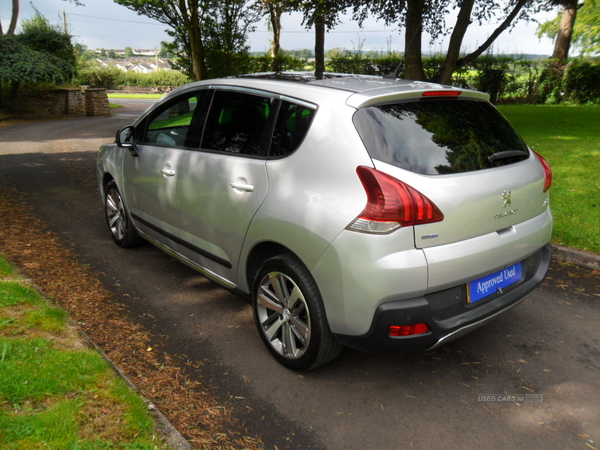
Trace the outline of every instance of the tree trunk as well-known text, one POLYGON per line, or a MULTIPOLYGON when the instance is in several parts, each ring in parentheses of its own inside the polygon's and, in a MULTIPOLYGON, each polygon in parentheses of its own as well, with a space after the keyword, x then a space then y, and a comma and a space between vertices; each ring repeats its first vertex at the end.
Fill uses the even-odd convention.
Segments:
POLYGON ((184 14, 184 24, 189 34, 190 54, 192 61, 193 80, 199 81, 206 78, 206 69, 204 57, 204 52, 201 33, 198 7, 198 3, 188 0, 188 4, 187 8, 183 5, 183 1, 180 0, 180 10, 183 12, 188 11, 189 15, 187 18, 184 14))
POLYGON ((449 85, 451 82, 452 76, 456 68, 463 40, 468 27, 471 21, 471 14, 475 0, 464 0, 459 11, 454 29, 451 36, 446 57, 443 64, 438 73, 434 75, 433 80, 440 83, 449 85))
POLYGON ((572 35, 577 12, 577 0, 571 0, 569 3, 564 5, 558 34, 556 38, 554 49, 552 56, 552 58, 564 61, 568 58, 572 35))
POLYGON ((269 2, 268 6, 270 22, 273 34, 273 39, 271 43, 271 57, 276 58, 280 51, 281 22, 282 9, 278 7, 271 2, 269 2))
POLYGON ((11 20, 7 33, 7 35, 13 35, 16 29, 18 19, 19 11, 19 0, 12 0, 12 11, 11 20))
POLYGON ((320 80, 322 79, 325 71, 325 53, 324 49, 325 41, 325 34, 326 30, 325 19, 323 15, 318 15, 315 20, 315 75, 316 79, 320 80))
POLYGON ((407 0, 405 46, 405 71, 404 78, 412 80, 425 81, 425 75, 423 67, 421 46, 422 40, 422 25, 424 5, 424 0, 407 0))
POLYGON ((190 39, 193 77, 195 81, 199 81, 206 78, 206 68, 204 56, 204 51, 203 44, 201 38, 198 33, 194 33, 195 35, 194 39, 190 34, 190 39))

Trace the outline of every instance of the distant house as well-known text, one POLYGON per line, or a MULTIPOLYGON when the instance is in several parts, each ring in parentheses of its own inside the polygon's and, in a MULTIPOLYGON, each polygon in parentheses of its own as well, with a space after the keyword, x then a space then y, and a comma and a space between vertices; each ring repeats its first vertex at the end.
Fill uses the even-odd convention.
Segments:
MULTIPOLYGON (((146 56, 135 56, 130 58, 116 59, 96 58, 96 61, 104 67, 115 67, 123 71, 133 71, 139 73, 149 73, 161 70, 172 70, 168 60, 154 57, 150 58, 146 56)), ((121 54, 125 53, 122 51, 117 52, 115 49, 115 53, 121 54)))
POLYGON ((115 66, 121 70, 125 72, 131 70, 135 67, 135 65, 129 62, 122 62, 118 61, 113 65, 115 66))
POLYGON ((137 73, 150 73, 156 70, 149 64, 141 63, 134 65, 131 70, 137 73))
POLYGON ((144 49, 133 49, 134 54, 137 55, 142 55, 147 57, 150 56, 156 56, 157 52, 157 50, 155 49, 150 50, 144 49))

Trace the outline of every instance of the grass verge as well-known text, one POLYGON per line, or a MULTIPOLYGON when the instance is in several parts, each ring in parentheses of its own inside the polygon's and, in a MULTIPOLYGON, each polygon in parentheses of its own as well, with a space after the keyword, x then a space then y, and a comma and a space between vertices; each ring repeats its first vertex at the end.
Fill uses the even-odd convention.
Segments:
POLYGON ((165 445, 157 438, 153 420, 141 398, 126 385, 99 354, 83 345, 80 336, 70 324, 64 310, 52 306, 0 254, 0 381, 0 449, 74 448, 94 450, 111 448, 120 449, 167 449, 165 445))
POLYGON ((551 204, 555 220, 553 239, 554 243, 593 252, 600 253, 600 128, 600 106, 547 106, 519 105, 517 106, 499 106, 500 110, 511 122, 530 146, 550 163, 553 171, 553 185, 551 189, 551 204))
MULTIPOLYGON (((234 418, 232 408, 227 401, 216 397, 211 386, 204 385, 196 379, 205 361, 190 361, 186 355, 173 355, 161 350, 162 336, 154 336, 131 316, 125 305, 103 285, 94 271, 79 262, 73 250, 51 231, 33 212, 26 199, 15 190, 0 183, 0 245, 0 251, 24 273, 54 302, 68 313, 72 319, 108 357, 135 385, 139 392, 156 406, 194 448, 221 450, 260 450, 264 448, 260 440, 248 435, 242 423, 234 418)), ((94 177, 85 169, 81 172, 68 170, 68 175, 73 182, 81 183, 83 188, 95 191, 94 177)), ((85 449, 89 447, 74 446, 69 448, 85 449)), ((139 448, 133 443, 129 448, 139 448)))

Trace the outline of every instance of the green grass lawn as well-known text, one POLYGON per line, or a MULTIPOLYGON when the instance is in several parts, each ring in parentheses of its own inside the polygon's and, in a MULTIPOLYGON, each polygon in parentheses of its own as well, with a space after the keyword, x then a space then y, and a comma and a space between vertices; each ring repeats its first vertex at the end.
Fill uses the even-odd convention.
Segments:
POLYGON ((156 436, 153 422, 142 399, 119 377, 99 354, 83 345, 77 332, 69 325, 67 315, 63 310, 52 306, 0 255, 0 381, 0 449, 86 449, 90 450, 121 449, 153 450, 166 448, 156 436))
POLYGON ((107 94, 109 99, 112 98, 125 98, 146 99, 158 99, 162 98, 165 94, 107 94))
POLYGON ((530 146, 550 163, 553 171, 553 184, 550 191, 551 203, 555 221, 553 239, 554 243, 593 252, 600 253, 600 106, 545 106, 519 105, 517 106, 499 106, 500 110, 511 122, 530 146))

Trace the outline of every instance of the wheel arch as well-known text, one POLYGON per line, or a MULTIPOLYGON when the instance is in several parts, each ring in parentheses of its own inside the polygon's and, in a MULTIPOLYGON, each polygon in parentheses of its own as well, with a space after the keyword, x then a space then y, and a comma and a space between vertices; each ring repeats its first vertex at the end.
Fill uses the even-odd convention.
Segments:
POLYGON ((101 194, 104 198, 106 187, 112 180, 116 184, 115 178, 108 172, 106 172, 102 177, 101 188, 102 190, 101 194))
POLYGON ((247 258, 245 273, 245 280, 247 285, 247 289, 252 296, 252 291, 255 277, 263 264, 270 258, 281 255, 288 255, 294 258, 305 266, 300 257, 291 250, 282 244, 270 241, 266 241, 258 244, 251 250, 247 258))

